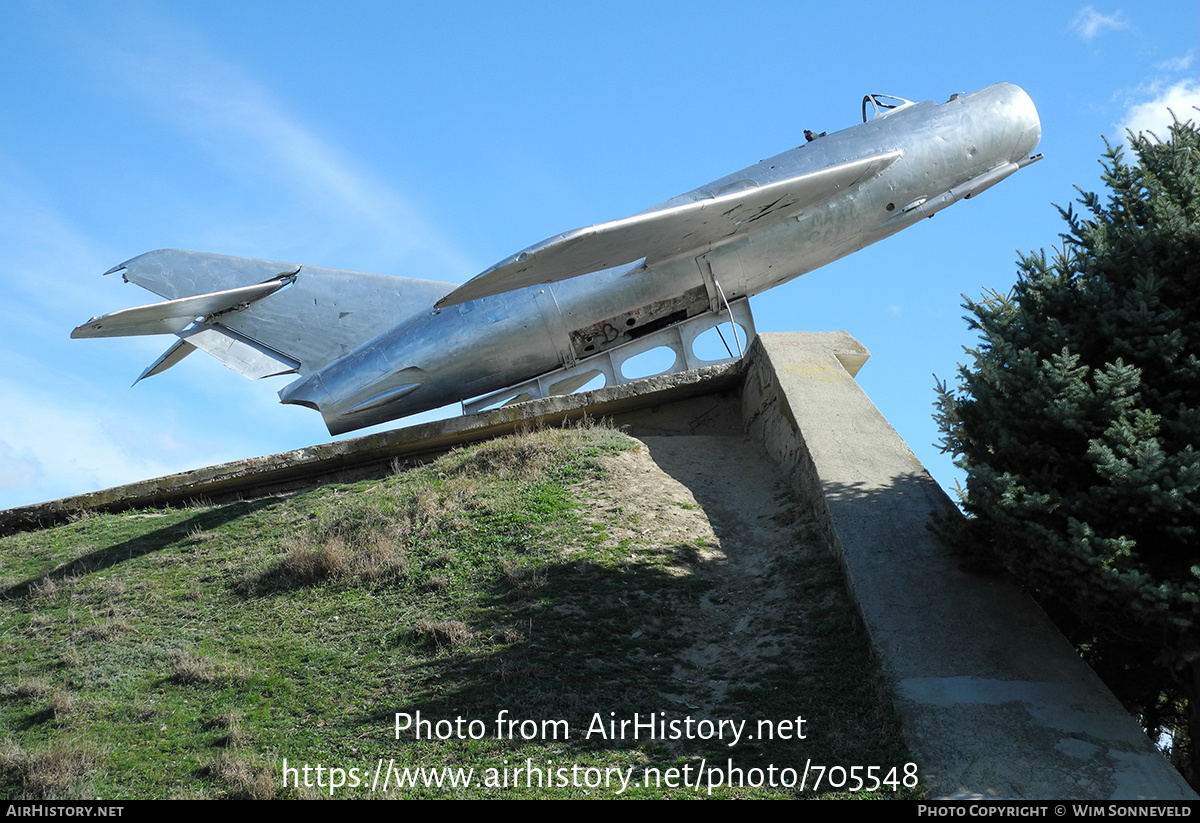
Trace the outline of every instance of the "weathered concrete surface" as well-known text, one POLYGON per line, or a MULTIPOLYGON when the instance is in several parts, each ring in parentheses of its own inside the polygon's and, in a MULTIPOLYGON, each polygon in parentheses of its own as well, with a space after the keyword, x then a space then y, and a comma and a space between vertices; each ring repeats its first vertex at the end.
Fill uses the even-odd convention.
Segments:
POLYGON ((825 522, 827 535, 840 552, 850 586, 884 670, 893 687, 909 741, 920 763, 922 784, 944 797, 1083 799, 1197 798, 1040 609, 1001 576, 967 572, 927 528, 930 512, 951 512, 952 504, 859 387, 851 373, 865 358, 866 350, 846 333, 760 334, 749 357, 742 398, 747 427, 790 472, 800 497, 825 522))

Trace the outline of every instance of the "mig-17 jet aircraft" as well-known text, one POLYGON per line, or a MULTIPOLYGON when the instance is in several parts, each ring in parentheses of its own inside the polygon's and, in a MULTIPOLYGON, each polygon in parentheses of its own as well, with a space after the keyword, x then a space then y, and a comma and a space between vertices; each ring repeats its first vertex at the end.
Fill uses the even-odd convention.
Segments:
POLYGON ((167 300, 113 312, 76 327, 72 338, 164 334, 178 338, 138 379, 158 374, 199 348, 249 378, 297 374, 279 393, 281 402, 317 409, 334 435, 457 402, 468 412, 511 401, 575 391, 602 375, 606 384, 626 383, 625 363, 640 354, 664 346, 676 355, 668 373, 721 361, 700 359, 693 344, 702 333, 727 322, 741 326, 725 359, 736 358, 755 331, 747 298, 857 251, 981 192, 1041 157, 1032 153, 1042 136, 1037 110, 1023 89, 1003 82, 938 104, 878 95, 863 98, 863 122, 835 133, 806 135, 807 143, 629 217, 572 230, 527 247, 462 284, 177 250, 149 251, 109 270, 167 300))

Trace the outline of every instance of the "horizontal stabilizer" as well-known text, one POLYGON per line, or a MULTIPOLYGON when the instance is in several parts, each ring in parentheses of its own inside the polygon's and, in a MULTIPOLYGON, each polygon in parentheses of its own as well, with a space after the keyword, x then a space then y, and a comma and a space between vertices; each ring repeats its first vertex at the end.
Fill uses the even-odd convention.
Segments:
POLYGON ((156 334, 178 334, 199 317, 211 315, 253 302, 274 293, 291 281, 291 274, 283 274, 268 282, 172 300, 116 311, 91 320, 72 331, 71 338, 111 337, 156 334))
POLYGON ((299 362, 220 325, 202 325, 196 328, 187 330, 180 335, 183 341, 222 361, 229 368, 250 379, 255 379, 297 372, 299 362))
POLYGON ((554 282, 610 268, 644 256, 650 265, 683 253, 701 254, 751 229, 758 230, 821 204, 885 170, 902 154, 895 150, 759 186, 751 184, 730 194, 708 196, 677 206, 570 231, 538 243, 488 269, 438 301, 439 308, 537 284, 554 282))
POLYGON ((178 340, 152 364, 144 370, 142 374, 135 380, 133 385, 148 377, 153 376, 167 370, 196 350, 195 346, 184 340, 178 340))

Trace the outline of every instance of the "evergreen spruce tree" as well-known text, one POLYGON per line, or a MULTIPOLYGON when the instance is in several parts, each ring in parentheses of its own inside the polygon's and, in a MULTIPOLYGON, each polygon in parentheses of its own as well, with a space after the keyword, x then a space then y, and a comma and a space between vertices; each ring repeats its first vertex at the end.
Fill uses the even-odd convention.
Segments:
POLYGON ((962 501, 968 519, 946 530, 952 540, 999 558, 1041 603, 1154 738, 1165 730, 1178 734, 1171 755, 1193 787, 1200 784, 1200 129, 1176 120, 1167 139, 1129 135, 1131 163, 1119 147, 1109 146, 1102 161, 1107 197, 1081 191, 1078 208, 1060 209, 1067 226, 1060 251, 1021 256, 1018 281, 1011 293, 965 304, 981 340, 955 389, 940 385, 937 405, 944 446, 968 475, 962 501))

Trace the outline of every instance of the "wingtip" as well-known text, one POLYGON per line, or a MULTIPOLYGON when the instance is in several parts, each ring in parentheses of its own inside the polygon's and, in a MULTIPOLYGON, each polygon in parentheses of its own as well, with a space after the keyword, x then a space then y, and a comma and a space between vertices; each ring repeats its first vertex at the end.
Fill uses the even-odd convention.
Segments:
POLYGON ((159 366, 159 362, 157 361, 146 368, 131 384, 131 388, 135 386, 143 380, 154 373, 157 366, 159 366))
POLYGON ((95 322, 101 318, 97 316, 91 318, 86 322, 74 328, 70 334, 70 339, 84 339, 96 336, 92 333, 95 322))
POLYGON ((174 365, 195 350, 195 345, 181 338, 174 343, 155 361, 146 368, 130 387, 135 386, 143 379, 161 373, 174 365))

